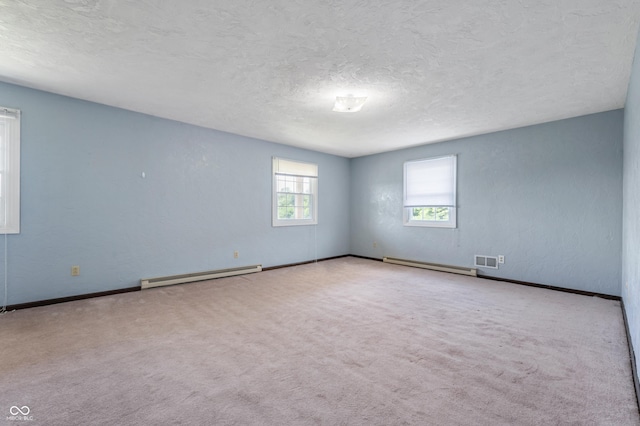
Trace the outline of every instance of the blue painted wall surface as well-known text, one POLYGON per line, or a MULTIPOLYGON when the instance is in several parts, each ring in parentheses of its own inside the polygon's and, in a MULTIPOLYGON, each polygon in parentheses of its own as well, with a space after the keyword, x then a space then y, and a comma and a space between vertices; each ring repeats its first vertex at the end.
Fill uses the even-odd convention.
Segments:
MULTIPOLYGON (((22 233, 8 236, 8 305, 135 286, 140 278, 259 263, 269 266, 351 253, 380 258, 385 255, 451 264, 472 266, 473 254, 506 255, 506 263, 498 270, 483 269, 484 274, 617 295, 621 295, 622 201, 622 110, 348 160, 342 158, 202 128, 16 86, 0 83, 0 105, 22 109, 22 233), (451 153, 458 153, 458 229, 402 227, 402 165, 403 161, 451 153), (271 159, 272 155, 319 163, 320 175, 320 224, 316 227, 271 228, 271 159), (70 265, 81 265, 81 277, 70 277, 70 265), (233 259, 233 250, 239 250, 241 259, 233 259)), ((636 65, 627 115, 625 143, 637 148, 640 131, 628 114, 638 114, 638 71, 636 65)), ((628 210, 636 221, 636 210, 625 209, 625 227, 630 226, 628 210)), ((630 255, 638 257, 637 236, 630 255)), ((637 193, 637 153, 635 187, 624 191, 637 193)))
POLYGON ((344 211, 349 202, 349 160, 343 158, 220 132, 7 84, 0 83, 0 105, 22 109, 21 186, 21 234, 8 236, 8 304, 14 304, 136 286, 141 278, 255 264, 270 266, 346 254, 349 250, 349 223, 344 211), (315 162, 319 165, 319 226, 271 227, 271 156, 315 162), (70 277, 71 265, 81 265, 81 276, 70 277), (240 259, 233 259, 233 250, 239 250, 240 259))
POLYGON ((617 110, 582 117, 353 159, 351 165, 351 250, 353 254, 378 258, 389 256, 463 266, 473 266, 473 254, 506 255, 506 262, 499 270, 481 269, 482 274, 620 296, 623 110, 617 110), (458 229, 404 227, 402 217, 403 161, 444 155, 458 154, 458 229))
POLYGON ((624 123, 624 168, 623 191, 624 196, 623 211, 623 242, 622 265, 622 295, 625 305, 631 338, 636 354, 636 361, 640 364, 640 300, 640 35, 636 47, 635 57, 626 101, 624 123))

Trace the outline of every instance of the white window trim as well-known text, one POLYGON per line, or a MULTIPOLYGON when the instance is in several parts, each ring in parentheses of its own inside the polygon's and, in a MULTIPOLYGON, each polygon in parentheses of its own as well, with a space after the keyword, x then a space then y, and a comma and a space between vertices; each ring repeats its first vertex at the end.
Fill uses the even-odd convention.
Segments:
POLYGON ((442 156, 406 161, 403 167, 403 222, 404 226, 421 227, 448 228, 457 228, 457 155, 445 155, 447 156, 442 156), (428 205, 420 206, 406 206, 405 199, 406 201, 407 181, 407 164, 416 162, 446 158, 453 158, 453 206, 432 206, 428 205), (412 220, 412 209, 421 207, 449 207, 449 220, 445 221, 432 220, 412 220))
POLYGON ((4 221, 0 221, 0 234, 20 234, 20 120, 21 114, 20 110, 0 107, 0 120, 4 125, 0 127, 4 131, 3 140, 7 145, 0 148, 5 150, 5 164, 1 165, 2 185, 2 194, 6 194, 4 221))
POLYGON ((279 157, 272 157, 272 227, 294 226, 317 225, 318 221, 318 168, 317 164, 295 160, 286 159, 279 157), (288 174, 294 176, 302 176, 311 178, 312 212, 312 219, 278 219, 278 205, 277 176, 280 174, 288 174), (279 165, 281 159, 283 163, 291 165, 295 168, 296 163, 303 169, 308 168, 315 169, 315 173, 311 172, 305 172, 298 174, 290 170, 283 173, 279 170, 279 165))

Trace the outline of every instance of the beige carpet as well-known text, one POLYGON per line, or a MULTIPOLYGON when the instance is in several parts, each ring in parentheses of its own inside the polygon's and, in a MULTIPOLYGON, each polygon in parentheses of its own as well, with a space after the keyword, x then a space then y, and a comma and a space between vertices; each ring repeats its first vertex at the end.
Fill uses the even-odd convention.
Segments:
POLYGON ((29 407, 30 424, 55 425, 458 425, 566 424, 611 425, 640 424, 633 387, 627 345, 619 302, 351 258, 340 259, 224 279, 137 292, 13 312, 0 316, 0 424, 27 424, 10 418, 11 407, 29 407))

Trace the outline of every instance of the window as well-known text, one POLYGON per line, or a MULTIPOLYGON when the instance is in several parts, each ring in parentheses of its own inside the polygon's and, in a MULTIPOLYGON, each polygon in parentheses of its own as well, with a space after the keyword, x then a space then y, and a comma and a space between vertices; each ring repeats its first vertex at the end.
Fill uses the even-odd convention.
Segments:
POLYGON ((313 225, 317 223, 318 166, 314 164, 301 162, 274 157, 273 162, 273 226, 313 225))
POLYGON ((404 162, 404 224, 408 226, 422 226, 456 228, 456 167, 457 159, 455 155, 404 162))
POLYGON ((20 232, 20 111, 6 108, 0 107, 0 234, 16 234, 20 232))

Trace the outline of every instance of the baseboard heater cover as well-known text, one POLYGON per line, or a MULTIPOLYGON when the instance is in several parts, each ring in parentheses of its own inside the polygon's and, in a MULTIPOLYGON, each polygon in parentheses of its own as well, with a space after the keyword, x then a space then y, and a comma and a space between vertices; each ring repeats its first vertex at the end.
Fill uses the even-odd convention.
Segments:
POLYGON ((473 276, 477 276, 477 269, 473 268, 469 268, 447 265, 437 264, 425 262, 401 259, 394 258, 388 257, 384 257, 383 262, 414 267, 439 271, 459 274, 473 276))
POLYGON ((141 279, 141 288, 143 289, 199 281, 246 274, 254 273, 262 271, 262 265, 252 265, 241 267, 224 269, 177 275, 143 279, 141 279))

